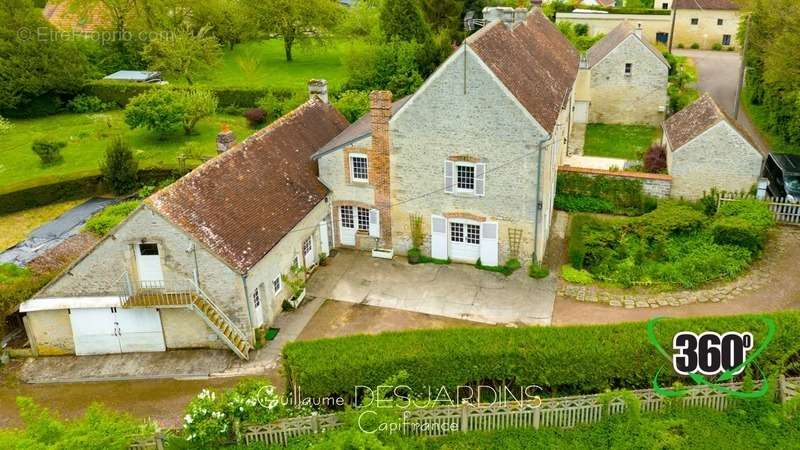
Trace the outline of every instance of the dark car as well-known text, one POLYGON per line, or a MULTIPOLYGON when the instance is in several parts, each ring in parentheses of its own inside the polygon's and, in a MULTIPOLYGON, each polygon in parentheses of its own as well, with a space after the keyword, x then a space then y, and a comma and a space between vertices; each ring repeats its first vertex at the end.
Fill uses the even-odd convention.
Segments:
POLYGON ((769 183, 768 188, 770 195, 774 197, 786 197, 787 200, 794 202, 800 201, 800 156, 787 154, 778 154, 770 153, 764 166, 764 172, 763 176, 768 179, 769 183))

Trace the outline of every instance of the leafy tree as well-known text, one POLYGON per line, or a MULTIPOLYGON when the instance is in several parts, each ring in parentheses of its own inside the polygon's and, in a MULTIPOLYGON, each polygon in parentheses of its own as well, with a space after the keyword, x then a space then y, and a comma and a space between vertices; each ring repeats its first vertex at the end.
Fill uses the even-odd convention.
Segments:
POLYGON ((255 21, 241 0, 205 0, 192 5, 191 21, 196 31, 200 30, 204 27, 211 27, 210 34, 217 38, 220 44, 225 45, 232 50, 234 46, 252 37, 255 21))
POLYGON ((30 0, 3 0, 0 4, 0 111, 11 111, 25 106, 38 98, 52 99, 62 95, 70 95, 79 91, 87 77, 89 67, 86 60, 74 43, 60 38, 58 34, 50 34, 51 27, 44 19, 39 9, 33 8, 30 0))
POLYGON ((344 60, 350 79, 344 89, 349 90, 367 91, 385 89, 391 90, 396 98, 413 93, 422 84, 423 79, 417 59, 421 46, 415 42, 406 42, 396 39, 389 43, 373 46, 367 46, 353 49, 344 60))
POLYGON ((429 43, 432 39, 432 34, 430 26, 425 20, 418 4, 418 0, 385 0, 380 13, 381 28, 387 41, 391 41, 397 39, 404 41, 415 41, 419 43, 429 43))
POLYGON ((381 0, 361 0, 348 9, 344 18, 341 22, 337 30, 339 34, 346 37, 366 40, 373 43, 382 40, 382 32, 380 26, 380 12, 381 0))
POLYGON ((217 97, 211 92, 207 90, 197 89, 192 89, 181 93, 181 103, 183 104, 184 114, 182 122, 185 134, 191 134, 198 121, 215 113, 217 109, 218 103, 217 97))
POLYGON ((427 20, 435 30, 442 30, 461 31, 461 18, 464 7, 464 0, 422 0, 421 3, 422 10, 425 14, 427 20))
POLYGON ((343 114, 347 118, 349 122, 353 123, 367 113, 370 107, 369 93, 366 91, 351 91, 344 91, 333 103, 337 110, 343 114))
POLYGON ((131 192, 135 189, 138 176, 138 163, 129 144, 119 137, 113 139, 109 146, 106 148, 105 158, 100 167, 105 182, 111 187, 112 191, 119 195, 131 192))
POLYGON ((287 62, 293 61, 293 47, 295 43, 312 39, 321 40, 339 24, 342 17, 343 9, 336 0, 246 0, 253 16, 258 18, 259 28, 266 34, 279 36, 283 39, 285 55, 287 62))
POLYGON ((133 98, 125 109, 125 122, 132 130, 141 127, 162 134, 171 132, 180 127, 183 123, 186 111, 181 95, 178 91, 170 89, 160 89, 156 88, 145 92, 133 98))
POLYGON ((167 37, 160 37, 153 40, 144 48, 143 57, 148 62, 151 69, 185 78, 189 84, 193 84, 193 74, 208 67, 216 64, 220 56, 220 46, 216 39, 209 35, 209 27, 203 27, 195 33, 186 27, 167 37))

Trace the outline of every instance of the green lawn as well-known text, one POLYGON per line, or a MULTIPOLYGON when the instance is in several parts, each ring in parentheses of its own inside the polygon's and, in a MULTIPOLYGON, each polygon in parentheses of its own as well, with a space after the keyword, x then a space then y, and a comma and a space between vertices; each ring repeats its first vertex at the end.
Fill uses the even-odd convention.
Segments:
POLYGON ((588 124, 586 132, 584 147, 584 155, 601 157, 618 158, 629 160, 640 160, 644 152, 652 143, 661 137, 661 128, 641 125, 588 124))
MULTIPOLYGON (((248 42, 235 46, 233 51, 226 49, 219 64, 198 75, 197 82, 212 86, 230 86, 284 88, 295 90, 304 90, 309 79, 320 78, 326 79, 332 87, 341 86, 348 78, 341 58, 352 44, 344 41, 334 41, 324 46, 316 45, 294 46, 293 51, 294 61, 286 63, 282 40, 271 40, 248 42)), ((186 84, 186 80, 173 78, 168 79, 171 83, 186 84)))
POLYGON ((217 115, 203 120, 197 126, 194 135, 186 136, 180 131, 161 140, 154 134, 143 129, 131 130, 125 125, 122 110, 96 114, 62 114, 43 118, 12 121, 15 127, 0 140, 0 193, 98 173, 100 160, 111 137, 120 134, 130 142, 140 160, 140 167, 177 167, 177 156, 184 145, 191 143, 206 156, 216 154, 215 138, 223 122, 230 124, 239 141, 252 133, 243 117, 217 115), (42 166, 37 155, 32 152, 31 145, 34 139, 47 137, 62 140, 69 144, 62 150, 63 162, 50 166, 42 166))

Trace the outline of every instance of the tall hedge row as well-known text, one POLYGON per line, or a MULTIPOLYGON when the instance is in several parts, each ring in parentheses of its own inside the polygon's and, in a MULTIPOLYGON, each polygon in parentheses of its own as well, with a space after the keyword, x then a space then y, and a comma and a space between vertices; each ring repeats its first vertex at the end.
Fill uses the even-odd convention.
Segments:
POLYGON ((655 209, 657 201, 645 194, 641 180, 598 175, 589 175, 567 172, 559 172, 557 176, 556 208, 565 210, 569 212, 594 212, 611 213, 635 216, 640 215, 655 209))
MULTIPOLYGON (((553 393, 580 394, 600 392, 607 388, 649 388, 654 374, 666 361, 648 341, 645 322, 592 326, 459 329, 413 331, 388 333, 372 336, 364 335, 287 344, 283 352, 285 375, 289 386, 298 386, 302 394, 314 397, 335 396, 352 398, 357 386, 378 386, 405 370, 409 376, 402 382, 418 392, 436 391, 442 387, 453 390, 460 386, 478 382, 501 381, 518 386, 538 385, 553 393)), ((655 328, 664 348, 671 349, 671 337, 678 331, 752 331, 757 347, 767 328, 755 315, 714 318, 665 320, 655 328)), ((778 334, 757 362, 768 372, 781 370, 783 361, 800 348, 800 311, 769 314, 778 324, 778 334)))

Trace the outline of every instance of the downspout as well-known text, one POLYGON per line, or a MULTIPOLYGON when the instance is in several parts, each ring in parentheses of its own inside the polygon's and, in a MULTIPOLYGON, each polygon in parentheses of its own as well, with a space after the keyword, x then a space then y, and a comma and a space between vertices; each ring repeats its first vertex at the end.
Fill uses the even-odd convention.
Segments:
POLYGON ((255 334, 255 330, 253 326, 253 315, 252 306, 248 292, 247 283, 247 274, 243 274, 241 277, 243 285, 245 297, 245 300, 247 307, 249 325, 251 330, 251 337, 250 335, 251 340, 254 339, 255 334))
POLYGON ((536 198, 535 207, 534 230, 534 248, 532 256, 534 262, 537 262, 537 254, 539 238, 539 221, 541 206, 540 208, 541 198, 541 172, 543 144, 551 140, 552 135, 549 134, 537 144, 538 148, 538 158, 536 182, 536 198))

